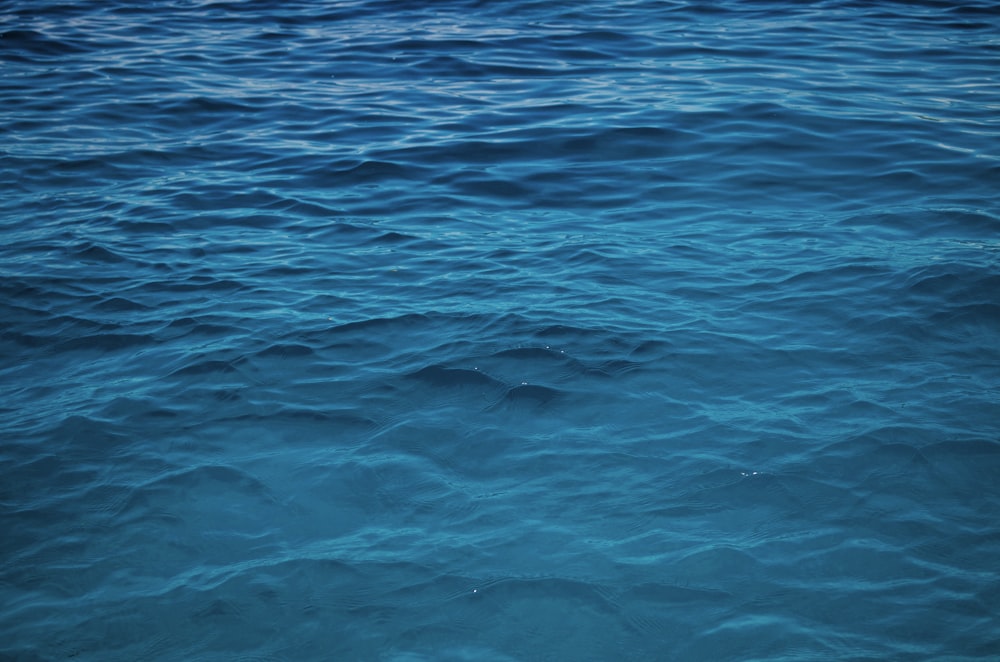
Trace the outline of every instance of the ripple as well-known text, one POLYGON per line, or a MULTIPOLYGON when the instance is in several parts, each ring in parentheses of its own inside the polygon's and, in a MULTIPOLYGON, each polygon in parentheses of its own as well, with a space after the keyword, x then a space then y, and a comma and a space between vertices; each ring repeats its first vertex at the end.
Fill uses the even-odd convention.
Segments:
POLYGON ((996 13, 990 3, 584 3, 351 0, 333 5, 172 1, 145 8, 42 1, 0 15, 5 113, 0 277, 0 500, 2 504, 0 658, 130 659, 213 656, 271 659, 664 659, 989 657, 995 557, 998 324, 996 13))

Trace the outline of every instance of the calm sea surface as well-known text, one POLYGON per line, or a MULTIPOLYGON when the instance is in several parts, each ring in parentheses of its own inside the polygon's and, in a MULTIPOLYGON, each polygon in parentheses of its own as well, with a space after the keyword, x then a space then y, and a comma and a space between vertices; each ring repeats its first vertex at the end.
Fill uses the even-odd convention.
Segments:
POLYGON ((996 660, 1000 649, 1000 13, 994 1, 859 2, 420 0, 76 2, 0 0, 0 660, 427 660, 996 660))

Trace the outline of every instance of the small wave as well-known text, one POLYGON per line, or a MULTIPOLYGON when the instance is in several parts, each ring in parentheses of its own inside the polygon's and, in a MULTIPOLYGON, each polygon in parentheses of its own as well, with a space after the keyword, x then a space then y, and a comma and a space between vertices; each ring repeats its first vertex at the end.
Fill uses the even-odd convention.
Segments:
POLYGON ((475 369, 448 368, 443 366, 436 365, 424 367, 408 376, 437 386, 452 387, 476 387, 497 388, 502 387, 503 383, 475 369))
POLYGON ((92 49, 88 43, 67 39, 61 39, 38 31, 27 29, 13 29, 0 33, 0 42, 10 58, 22 62, 35 62, 37 55, 45 58, 84 54, 92 49))
POLYGON ((230 360, 209 358, 199 358, 185 366, 178 368, 170 373, 169 376, 186 376, 212 374, 225 374, 238 372, 240 367, 247 359, 239 358, 230 360))
POLYGON ((493 354, 494 357, 503 358, 511 358, 531 361, 546 360, 555 360, 561 362, 568 361, 564 353, 547 347, 519 347, 499 351, 493 354))
POLYGON ((126 259, 104 246, 92 243, 87 243, 78 246, 72 250, 75 256, 88 261, 116 264, 123 262, 126 259))
POLYGON ((493 406, 494 408, 503 406, 541 408, 558 399, 564 392, 558 389, 542 385, 528 384, 520 384, 507 389, 500 401, 493 406))
POLYGON ((282 344, 274 344, 257 352, 256 356, 263 358, 295 358, 310 357, 315 355, 314 349, 306 345, 294 343, 284 343, 282 344))
POLYGON ((56 347, 58 351, 93 351, 110 352, 137 347, 150 346, 154 345, 154 337, 146 334, 113 333, 106 332, 63 340, 57 343, 56 347))

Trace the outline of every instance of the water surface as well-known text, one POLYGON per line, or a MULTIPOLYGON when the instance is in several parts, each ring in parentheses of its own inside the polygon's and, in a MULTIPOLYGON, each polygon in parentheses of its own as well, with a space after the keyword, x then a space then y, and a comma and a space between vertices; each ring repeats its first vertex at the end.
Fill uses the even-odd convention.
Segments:
POLYGON ((18 660, 647 660, 993 659, 998 649, 1000 466, 1000 86, 1000 16, 990 2, 533 2, 414 1, 73 3, 0 1, 0 657, 18 660))

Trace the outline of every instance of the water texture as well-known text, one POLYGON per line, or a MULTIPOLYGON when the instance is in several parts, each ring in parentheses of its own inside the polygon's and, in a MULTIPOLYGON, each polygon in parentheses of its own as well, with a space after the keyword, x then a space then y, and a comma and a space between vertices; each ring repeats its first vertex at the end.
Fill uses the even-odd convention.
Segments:
POLYGON ((995 660, 1000 648, 1000 16, 993 2, 486 1, 448 0, 0 2, 0 660, 995 660))

